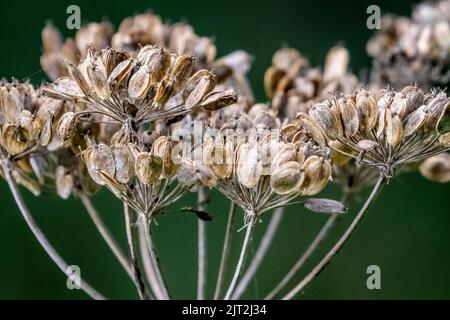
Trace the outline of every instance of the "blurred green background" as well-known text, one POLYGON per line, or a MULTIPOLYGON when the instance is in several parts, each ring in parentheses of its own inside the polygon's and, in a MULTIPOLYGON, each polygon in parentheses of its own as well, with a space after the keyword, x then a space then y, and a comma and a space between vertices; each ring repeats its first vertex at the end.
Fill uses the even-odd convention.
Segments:
MULTIPOLYGON (((68 36, 74 33, 65 28, 67 5, 74 4, 80 5, 83 22, 96 21, 106 18, 117 26, 124 17, 151 9, 166 21, 187 21, 193 25, 198 34, 216 37, 219 56, 236 49, 246 50, 255 57, 250 79, 259 100, 265 101, 262 83, 264 70, 269 66, 273 52, 283 45, 296 47, 311 60, 313 65, 322 65, 327 49, 339 43, 346 45, 351 53, 351 67, 356 74, 371 66, 364 45, 372 32, 366 28, 366 7, 371 4, 378 4, 384 14, 389 12, 408 15, 413 7, 410 1, 261 1, 256 2, 230 1, 142 1, 134 0, 58 1, 42 0, 38 1, 10 1, 3 4, 0 13, 0 75, 7 78, 30 79, 37 85, 46 78, 38 66, 41 50, 40 31, 49 19, 68 36)), ((414 173, 398 177, 383 191, 376 204, 344 248, 323 273, 308 286, 301 297, 309 299, 417 299, 450 299, 450 217, 449 206, 450 186, 431 183, 414 173), (369 291, 366 287, 366 267, 373 264, 381 266, 382 290, 369 291)), ((48 194, 35 198, 24 191, 28 203, 38 223, 69 264, 80 265, 84 278, 109 298, 137 299, 133 286, 103 242, 77 198, 64 201, 48 194)), ((0 298, 49 299, 87 299, 81 291, 66 289, 66 278, 48 258, 24 223, 3 181, 0 185, 0 298)), ((163 268, 174 298, 194 298, 196 291, 196 220, 194 215, 173 215, 160 218, 155 234, 163 268)), ((251 283, 245 297, 252 299, 266 294, 288 270, 312 239, 327 217, 307 212, 297 207, 290 207, 284 217, 280 230, 255 281, 251 283)), ((218 268, 227 213, 228 201, 213 191, 209 210, 214 218, 208 225, 208 295, 212 294, 218 268)), ((109 192, 103 191, 94 197, 95 204, 120 243, 125 247, 122 212, 120 203, 109 192)), ((351 203, 351 210, 322 247, 321 255, 343 231, 361 204, 362 196, 351 203)), ((337 199, 341 195, 333 185, 322 194, 337 199)), ((255 240, 259 239, 269 219, 266 215, 257 229, 255 240)), ((242 232, 235 236, 233 264, 243 235, 242 232)), ((189 194, 174 210, 186 204, 194 204, 195 198, 189 194)), ((310 269, 316 259, 312 259, 303 272, 310 269)))

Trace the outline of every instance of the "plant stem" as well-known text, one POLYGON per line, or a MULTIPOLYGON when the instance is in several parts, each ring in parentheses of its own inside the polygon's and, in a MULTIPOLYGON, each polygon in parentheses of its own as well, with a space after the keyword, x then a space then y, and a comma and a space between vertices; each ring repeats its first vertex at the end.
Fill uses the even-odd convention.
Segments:
POLYGON ((144 222, 144 226, 145 238, 150 259, 150 261, 153 267, 153 271, 155 275, 158 282, 159 290, 161 294, 163 300, 169 300, 170 296, 168 291, 167 286, 162 275, 159 263, 159 260, 156 254, 151 235, 149 228, 149 224, 146 222, 144 222))
POLYGON ((135 232, 133 232, 133 224, 130 209, 128 205, 124 203, 124 211, 126 232, 130 258, 131 262, 131 266, 134 278, 134 280, 140 299, 144 300, 148 298, 145 292, 145 286, 137 257, 135 246, 135 232))
MULTIPOLYGON (((280 291, 284 289, 289 282, 295 275, 298 271, 316 250, 336 224, 339 215, 332 214, 328 219, 307 249, 300 257, 294 265, 284 277, 281 281, 264 299, 269 300, 273 299, 280 291)), ((344 194, 341 200, 342 203, 347 203, 350 196, 350 192, 344 191, 344 194)))
POLYGON ((82 194, 78 194, 82 202, 94 224, 108 246, 129 276, 134 282, 134 277, 132 269, 129 261, 104 223, 94 206, 93 206, 92 202, 88 196, 82 194))
MULTIPOLYGON (((36 223, 24 201, 15 181, 14 180, 11 174, 9 164, 6 160, 2 160, 1 164, 5 178, 16 203, 26 223, 42 247, 63 273, 67 274, 68 265, 54 248, 46 237, 36 223)), ((81 279, 81 289, 92 298, 98 300, 105 300, 105 297, 94 289, 88 283, 81 279)))
POLYGON ((315 266, 309 274, 289 292, 281 299, 286 300, 291 299, 307 285, 319 272, 323 270, 330 261, 339 251, 347 241, 355 229, 358 224, 364 216, 371 206, 384 185, 386 181, 385 177, 381 172, 378 179, 378 180, 372 191, 370 195, 350 225, 340 239, 336 243, 323 259, 315 266))
MULTIPOLYGON (((196 219, 198 220, 198 266, 197 289, 197 300, 205 300, 206 280, 206 223, 200 219, 196 219)), ((205 189, 201 186, 198 191, 198 204, 197 211, 206 211, 206 198, 205 189)))
POLYGON ((222 290, 223 282, 228 263, 230 250, 231 249, 230 245, 231 245, 233 225, 236 211, 236 207, 234 202, 231 202, 228 217, 225 234, 223 247, 222 252, 221 259, 215 291, 214 296, 214 300, 218 300, 222 290))
POLYGON ((244 263, 247 254, 252 233, 256 218, 256 213, 250 212, 245 214, 250 218, 247 224, 245 237, 243 242, 239 259, 235 269, 233 277, 229 287, 223 300, 229 300, 234 291, 236 285, 241 273, 244 263))
POLYGON ((264 234, 262 238, 259 246, 247 270, 244 274, 236 289, 234 294, 232 295, 232 299, 235 300, 239 299, 246 289, 251 280, 255 275, 261 264, 269 248, 278 229, 283 216, 284 207, 281 208, 277 208, 273 213, 270 221, 264 234))

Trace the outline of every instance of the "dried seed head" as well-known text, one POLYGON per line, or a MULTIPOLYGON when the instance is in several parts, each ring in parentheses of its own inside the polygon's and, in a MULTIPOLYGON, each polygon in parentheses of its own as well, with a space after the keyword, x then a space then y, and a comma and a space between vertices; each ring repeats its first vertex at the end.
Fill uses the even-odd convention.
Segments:
POLYGON ((283 164, 276 169, 272 174, 270 178, 270 182, 271 186, 275 193, 283 195, 288 194, 298 189, 301 181, 301 175, 300 166, 298 162, 290 161, 283 164))
POLYGON ((305 162, 302 167, 303 177, 300 186, 300 193, 305 196, 309 195, 313 195, 319 193, 326 185, 330 179, 332 170, 330 162, 318 156, 312 156, 307 158, 305 162))
MULTIPOLYGON (((74 135, 76 127, 77 115, 73 112, 68 112, 64 114, 63 115, 58 122, 57 127, 57 134, 61 139, 66 140, 70 138, 74 135)), ((44 139, 44 141, 46 140, 48 139, 44 139)))
POLYGON ((59 166, 56 168, 55 177, 55 181, 57 194, 63 199, 68 199, 72 191, 74 185, 72 176, 67 168, 63 166, 59 166))
POLYGON ((450 182, 450 155, 447 153, 443 153, 436 156, 427 159, 420 165, 419 169, 422 175, 428 179, 437 182, 441 183, 445 183, 450 182))
POLYGON ((154 155, 149 154, 151 153, 145 152, 141 152, 136 156, 135 165, 135 169, 136 175, 141 183, 145 184, 149 184, 154 182, 158 180, 161 175, 163 168, 163 161, 161 157, 154 155))
POLYGON ((28 132, 25 128, 15 125, 11 124, 9 125, 5 125, 2 131, 2 144, 8 153, 12 155, 16 155, 21 153, 25 151, 28 147, 30 142, 30 137, 28 132))

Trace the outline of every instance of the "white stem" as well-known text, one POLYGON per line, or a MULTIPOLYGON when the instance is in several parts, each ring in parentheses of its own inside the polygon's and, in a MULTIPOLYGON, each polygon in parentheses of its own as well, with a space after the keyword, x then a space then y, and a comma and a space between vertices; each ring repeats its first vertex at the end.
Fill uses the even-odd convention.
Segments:
MULTIPOLYGON (((198 266, 197 289, 197 300, 205 300, 206 280, 206 223, 200 219, 196 219, 198 220, 198 266)), ((206 194, 204 188, 200 187, 198 191, 198 206, 197 210, 201 211, 205 211, 206 194)))
POLYGON ((245 291, 248 285, 255 275, 268 251, 275 235, 278 229, 283 216, 284 208, 277 208, 273 213, 271 219, 265 232, 263 236, 260 244, 251 262, 249 267, 243 276, 236 289, 234 294, 232 295, 231 299, 236 300, 240 298, 245 291))
POLYGON ((247 224, 245 237, 243 242, 239 259, 237 264, 235 270, 232 280, 224 298, 224 300, 229 300, 234 291, 236 285, 241 273, 245 259, 247 254, 252 233, 255 222, 255 213, 251 212, 250 213, 246 213, 250 218, 247 224))
MULTIPOLYGON (((50 243, 36 223, 24 201, 16 184, 11 174, 9 165, 6 160, 2 160, 1 163, 4 175, 12 194, 19 209, 28 226, 42 247, 54 262, 65 275, 69 265, 68 265, 50 243)), ((93 288, 85 281, 81 278, 81 289, 92 298, 98 300, 105 300, 105 297, 93 288)))

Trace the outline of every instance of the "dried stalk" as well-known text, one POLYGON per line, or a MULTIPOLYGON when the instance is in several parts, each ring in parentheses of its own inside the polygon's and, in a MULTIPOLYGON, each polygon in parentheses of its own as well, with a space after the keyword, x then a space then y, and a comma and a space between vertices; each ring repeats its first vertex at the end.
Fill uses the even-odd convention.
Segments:
POLYGON ((263 236, 260 244, 247 270, 244 274, 236 289, 235 293, 231 296, 233 300, 238 300, 242 295, 245 291, 248 285, 255 275, 258 270, 272 243, 274 237, 280 225, 283 215, 284 207, 275 209, 273 213, 271 219, 263 236))
MULTIPOLYGON (((197 289, 197 300, 205 300, 206 280, 206 223, 200 219, 198 219, 198 266, 197 289)), ((198 190, 198 211, 206 211, 206 198, 205 189, 201 187, 198 190)))
MULTIPOLYGON (((25 221, 30 229, 45 251, 64 274, 67 272, 68 265, 50 243, 36 223, 29 210, 11 174, 8 160, 2 159, 1 164, 6 181, 17 205, 25 221)), ((92 298, 96 300, 105 300, 106 298, 92 287, 85 281, 81 278, 81 289, 92 298)))
POLYGON ((218 300, 222 290, 223 282, 227 267, 229 258, 230 251, 231 247, 230 248, 232 238, 232 234, 234 219, 236 211, 236 206, 234 202, 231 202, 228 217, 225 234, 223 247, 222 252, 221 259, 215 291, 214 296, 214 300, 218 300))
POLYGON ((340 239, 336 243, 323 259, 317 264, 307 276, 282 298, 284 300, 290 300, 308 284, 311 280, 315 278, 319 272, 323 270, 330 261, 339 251, 342 247, 347 241, 355 229, 358 224, 364 216, 369 209, 380 192, 382 188, 386 182, 386 178, 383 173, 380 173, 378 180, 372 191, 370 195, 350 225, 340 239))

